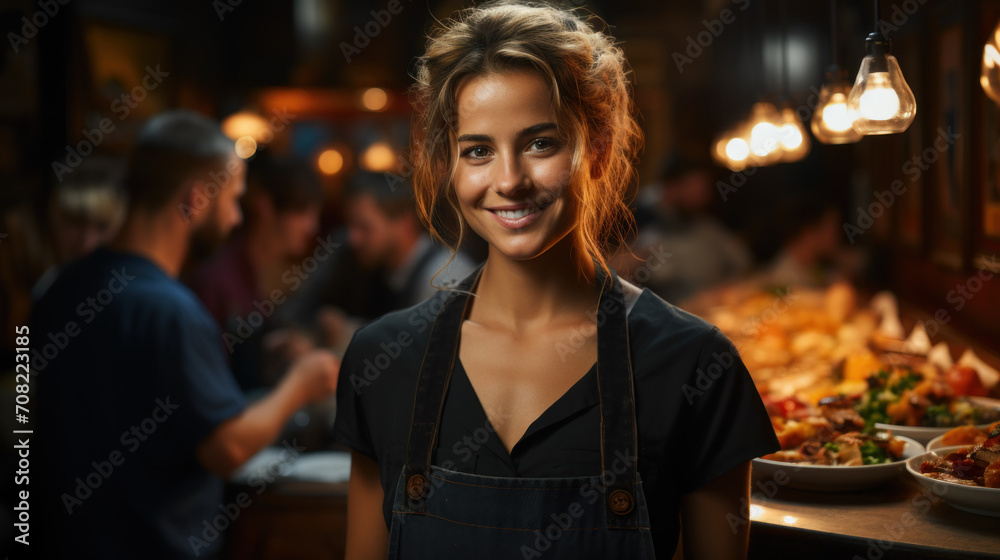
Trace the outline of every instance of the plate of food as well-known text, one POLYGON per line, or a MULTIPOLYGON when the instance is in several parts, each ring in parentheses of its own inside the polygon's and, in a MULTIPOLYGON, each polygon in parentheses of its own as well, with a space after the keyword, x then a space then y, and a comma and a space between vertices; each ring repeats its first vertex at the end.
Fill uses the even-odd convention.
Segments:
POLYGON ((974 446, 956 446, 944 447, 911 458, 906 461, 906 469, 921 485, 942 498, 953 507, 968 512, 980 515, 1000 517, 1000 437, 996 437, 974 446))
POLYGON ((927 451, 933 451, 945 447, 977 445, 984 442, 991 437, 995 437, 1000 434, 1000 420, 991 425, 983 426, 962 426, 954 428, 942 435, 934 438, 926 446, 927 451))
POLYGON ((957 396, 953 388, 955 384, 906 367, 894 367, 879 371, 868 378, 868 390, 849 399, 853 407, 865 421, 864 432, 878 430, 913 439, 924 444, 958 426, 969 425, 985 428, 991 423, 1000 420, 1000 401, 978 396, 957 396))
POLYGON ((777 480, 786 479, 788 487, 813 491, 851 491, 868 489, 882 485, 904 472, 906 460, 924 453, 924 446, 909 438, 885 434, 865 435, 855 431, 837 436, 821 445, 818 440, 810 441, 793 450, 783 450, 753 460, 753 476, 777 480))

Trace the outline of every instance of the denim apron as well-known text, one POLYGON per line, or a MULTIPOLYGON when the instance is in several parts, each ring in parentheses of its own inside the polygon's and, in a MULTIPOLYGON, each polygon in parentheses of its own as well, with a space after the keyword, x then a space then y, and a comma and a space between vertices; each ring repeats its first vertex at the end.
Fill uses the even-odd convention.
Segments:
POLYGON ((602 472, 589 477, 542 478, 516 478, 483 476, 447 470, 431 464, 444 402, 459 347, 459 337, 469 301, 468 292, 481 272, 481 268, 450 292, 434 322, 417 382, 411 427, 403 470, 398 481, 392 512, 388 559, 392 560, 495 559, 502 560, 540 558, 630 560, 655 559, 645 498, 637 470, 635 408, 626 311, 621 284, 614 273, 608 278, 598 272, 602 288, 598 316, 598 349, 597 374, 600 391, 602 472))

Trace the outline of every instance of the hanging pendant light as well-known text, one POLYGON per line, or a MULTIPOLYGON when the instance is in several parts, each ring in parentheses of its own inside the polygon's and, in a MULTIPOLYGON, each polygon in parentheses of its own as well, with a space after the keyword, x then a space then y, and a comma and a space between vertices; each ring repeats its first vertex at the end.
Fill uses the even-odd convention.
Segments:
POLYGON ((986 94, 995 102, 1000 104, 1000 21, 997 25, 984 47, 980 81, 982 86, 986 94))
POLYGON ((819 98, 811 117, 810 128, 818 141, 825 144, 841 144, 858 142, 862 137, 853 127, 847 108, 847 99, 851 90, 851 86, 847 79, 846 71, 839 66, 839 56, 836 0, 831 0, 831 46, 833 62, 824 75, 824 81, 819 94, 819 98))
POLYGON ((820 91, 818 103, 811 117, 811 130, 819 141, 826 144, 841 144, 858 142, 863 136, 853 128, 853 122, 848 111, 847 100, 851 90, 851 85, 845 80, 846 76, 843 70, 836 68, 826 72, 826 79, 820 91))
POLYGON ((853 119, 852 126, 858 133, 865 135, 891 134, 905 131, 916 117, 916 103, 913 95, 903 76, 896 59, 891 53, 891 40, 878 31, 879 0, 875 0, 876 31, 868 35, 866 42, 866 55, 862 61, 855 83, 848 97, 847 104, 849 118, 853 119))
POLYGON ((806 157, 810 151, 811 143, 807 130, 789 101, 785 101, 781 113, 781 125, 779 129, 779 136, 782 152, 781 161, 787 163, 798 161, 806 157))
POLYGON ((780 114, 774 104, 767 100, 758 102, 753 105, 749 119, 749 126, 750 132, 748 141, 751 157, 757 165, 761 166, 774 164, 781 160, 782 155, 781 138, 781 129, 782 123, 780 114))

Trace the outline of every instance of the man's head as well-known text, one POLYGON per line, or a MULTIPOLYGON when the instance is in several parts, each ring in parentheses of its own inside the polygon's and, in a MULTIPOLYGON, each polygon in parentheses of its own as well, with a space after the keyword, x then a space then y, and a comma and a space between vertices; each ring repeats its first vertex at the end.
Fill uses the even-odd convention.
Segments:
POLYGON ((250 163, 247 184, 247 193, 244 199, 248 230, 258 230, 275 240, 280 241, 282 250, 287 256, 299 256, 308 251, 319 227, 319 217, 323 196, 322 187, 318 178, 308 163, 292 159, 272 159, 260 156, 250 163))
POLYGON ((350 244, 362 266, 369 269, 391 266, 406 254, 400 254, 408 250, 421 231, 421 226, 415 212, 413 191, 409 183, 377 173, 361 172, 353 178, 347 192, 347 220, 350 244))
POLYGON ((82 162, 67 179, 54 188, 48 202, 49 229, 55 256, 58 262, 64 262, 84 256, 100 245, 111 240, 122 223, 125 212, 125 201, 120 182, 121 161, 97 155, 93 155, 82 162))
POLYGON ((189 226, 191 246, 203 253, 218 248, 229 232, 243 220, 238 201, 244 190, 245 163, 236 156, 233 141, 225 136, 217 123, 201 115, 188 111, 170 111, 152 118, 140 132, 130 157, 125 179, 125 189, 128 197, 130 213, 140 213, 150 217, 172 212, 189 226))

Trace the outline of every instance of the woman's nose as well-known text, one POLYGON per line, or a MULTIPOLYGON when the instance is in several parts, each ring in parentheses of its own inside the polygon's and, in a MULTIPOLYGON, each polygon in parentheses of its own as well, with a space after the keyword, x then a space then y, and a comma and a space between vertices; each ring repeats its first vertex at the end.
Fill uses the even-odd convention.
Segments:
POLYGON ((497 170, 498 175, 495 182, 495 188, 497 192, 509 197, 515 196, 520 192, 530 187, 530 179, 528 174, 521 159, 515 155, 501 155, 497 170))

